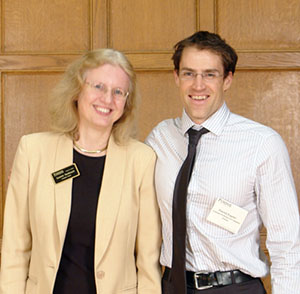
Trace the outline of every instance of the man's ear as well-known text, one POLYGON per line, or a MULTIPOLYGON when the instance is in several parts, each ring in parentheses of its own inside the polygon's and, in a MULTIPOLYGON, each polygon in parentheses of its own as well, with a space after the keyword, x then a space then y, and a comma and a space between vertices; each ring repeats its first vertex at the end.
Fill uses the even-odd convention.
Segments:
POLYGON ((179 86, 180 82, 179 77, 179 71, 178 70, 174 70, 173 72, 176 85, 179 86))
POLYGON ((223 90, 224 92, 228 90, 230 87, 233 79, 233 75, 231 71, 230 71, 227 76, 224 80, 223 85, 223 90))

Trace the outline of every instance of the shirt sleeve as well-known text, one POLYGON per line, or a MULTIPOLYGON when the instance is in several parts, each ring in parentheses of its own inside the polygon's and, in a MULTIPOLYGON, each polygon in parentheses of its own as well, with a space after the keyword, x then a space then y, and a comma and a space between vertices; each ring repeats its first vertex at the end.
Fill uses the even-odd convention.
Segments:
POLYGON ((293 179, 288 152, 284 143, 279 135, 275 134, 267 138, 260 149, 257 157, 258 159, 256 190, 259 212, 264 225, 267 231, 267 235, 266 246, 269 252, 271 263, 271 281, 273 294, 300 294, 300 285, 299 281, 300 273, 300 227, 298 201, 293 179))
POLYGON ((20 294, 25 293, 26 283, 28 275, 28 270, 31 253, 31 237, 29 216, 28 201, 29 166, 26 148, 26 141, 24 136, 19 144, 15 157, 6 197, 4 217, 3 236, 1 258, 1 268, 0 293, 5 294, 9 294, 16 293, 20 294))

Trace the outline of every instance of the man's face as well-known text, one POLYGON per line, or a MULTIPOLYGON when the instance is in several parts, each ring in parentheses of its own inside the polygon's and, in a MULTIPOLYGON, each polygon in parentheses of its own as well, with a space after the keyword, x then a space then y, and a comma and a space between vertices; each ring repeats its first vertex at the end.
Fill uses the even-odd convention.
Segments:
POLYGON ((224 93, 230 87, 232 80, 232 74, 230 71, 228 75, 224 80, 224 70, 221 58, 219 55, 207 50, 200 50, 194 47, 186 47, 183 51, 179 67, 179 72, 174 72, 176 85, 179 87, 181 99, 186 112, 193 122, 197 124, 201 124, 217 111, 222 105, 224 101, 224 93))

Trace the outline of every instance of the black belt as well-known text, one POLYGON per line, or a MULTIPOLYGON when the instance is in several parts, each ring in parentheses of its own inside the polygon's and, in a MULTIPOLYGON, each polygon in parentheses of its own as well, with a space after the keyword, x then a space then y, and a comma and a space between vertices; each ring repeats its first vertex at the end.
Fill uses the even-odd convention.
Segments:
MULTIPOLYGON (((197 289, 198 290, 202 290, 207 289, 213 287, 227 286, 232 284, 246 282, 254 279, 253 277, 242 272, 238 270, 234 270, 230 271, 202 272, 204 271, 198 272, 194 272, 186 271, 186 278, 188 287, 197 289)), ((164 274, 164 279, 169 280, 171 275, 171 269, 166 267, 164 274)))

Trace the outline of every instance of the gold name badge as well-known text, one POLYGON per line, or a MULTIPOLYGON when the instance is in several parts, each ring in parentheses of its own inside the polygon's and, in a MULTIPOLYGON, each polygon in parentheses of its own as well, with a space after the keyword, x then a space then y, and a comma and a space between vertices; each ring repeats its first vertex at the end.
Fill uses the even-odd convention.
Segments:
POLYGON ((52 176, 56 184, 71 178, 74 178, 80 176, 80 174, 76 164, 74 162, 73 164, 69 166, 59 170, 52 173, 52 176))

